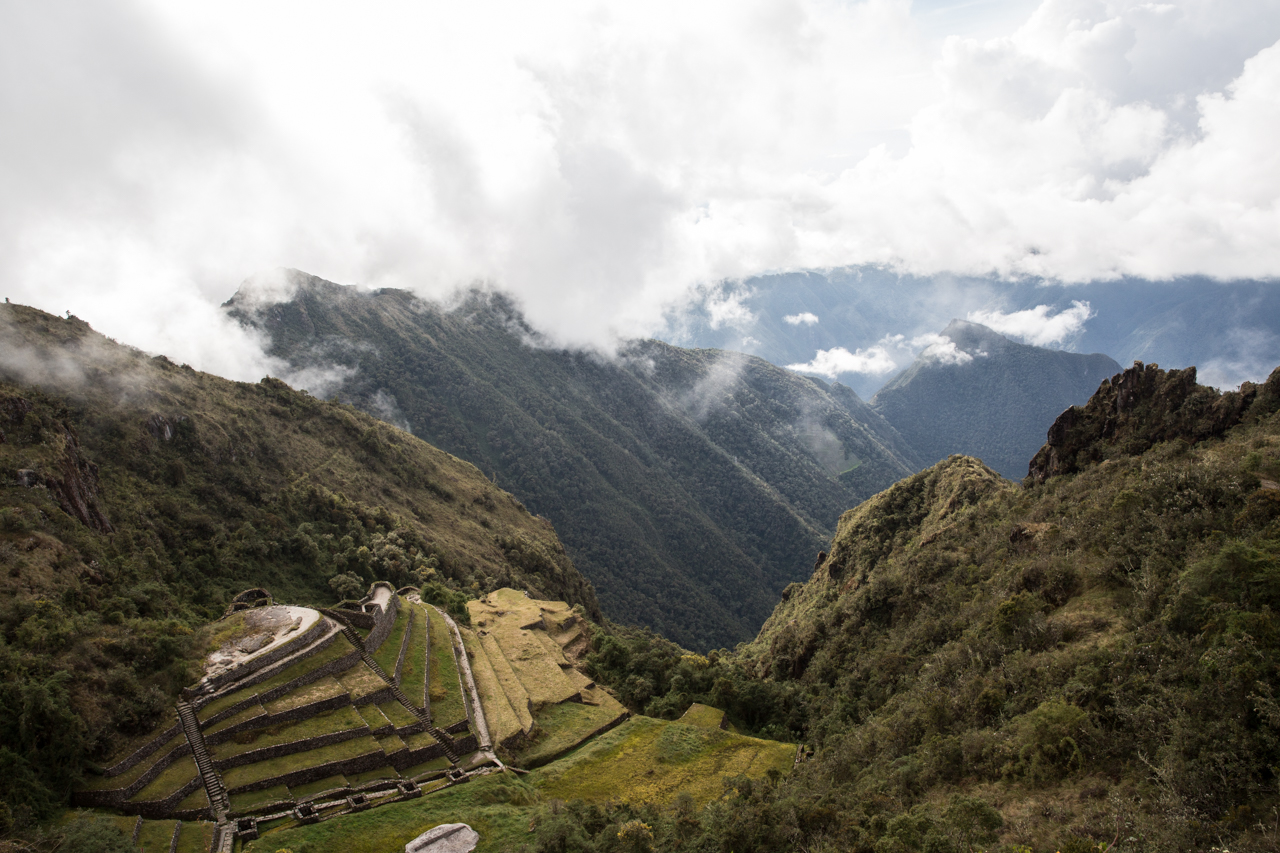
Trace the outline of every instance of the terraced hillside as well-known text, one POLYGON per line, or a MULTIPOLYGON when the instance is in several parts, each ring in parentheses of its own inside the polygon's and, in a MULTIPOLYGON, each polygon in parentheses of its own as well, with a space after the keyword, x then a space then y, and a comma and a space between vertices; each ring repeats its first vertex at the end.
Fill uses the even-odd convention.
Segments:
POLYGON ((463 779, 467 771, 487 762, 486 743, 472 729, 472 703, 464 693, 447 618, 409 588, 396 593, 389 584, 377 583, 365 598, 328 611, 271 605, 269 595, 260 589, 241 595, 218 626, 227 640, 209 660, 204 678, 185 691, 169 724, 120 756, 74 795, 78 805, 103 807, 158 820, 215 821, 221 836, 252 838, 266 825, 308 821, 390 800, 412 798, 463 779))

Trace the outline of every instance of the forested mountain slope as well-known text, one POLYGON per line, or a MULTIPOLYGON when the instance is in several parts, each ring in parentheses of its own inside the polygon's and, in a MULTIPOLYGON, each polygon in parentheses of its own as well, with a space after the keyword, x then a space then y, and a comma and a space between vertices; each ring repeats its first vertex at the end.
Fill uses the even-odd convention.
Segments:
POLYGON ((896 428, 927 463, 958 453, 975 456, 1007 478, 1018 480, 1026 475, 1028 461, 1041 445, 1048 427, 1065 408, 1086 402, 1104 379, 1120 372, 1120 365, 1104 354, 1085 355, 1016 343, 979 324, 954 319, 941 334, 955 346, 940 355, 926 350, 910 367, 889 381, 871 400, 871 406, 896 428))
POLYGON ((611 619, 647 625, 693 649, 730 646, 753 635, 786 584, 808 574, 808 556, 824 545, 841 511, 918 469, 920 463, 896 432, 848 389, 808 380, 758 359, 711 350, 683 350, 656 342, 637 342, 614 359, 544 347, 502 295, 473 292, 450 311, 400 291, 361 292, 294 271, 283 271, 293 295, 280 302, 251 279, 227 306, 234 316, 270 334, 273 353, 298 367, 340 365, 350 370, 339 395, 472 462, 556 526, 576 564, 593 582, 611 619))
MULTIPOLYGON (((690 700, 720 705, 737 724, 810 742, 816 755, 774 785, 743 785, 723 811, 700 816, 705 849, 971 850, 980 849, 1185 851, 1278 849, 1276 769, 1280 764, 1280 646, 1275 619, 1280 593, 1280 369, 1264 384, 1225 394, 1196 385, 1194 369, 1168 372, 1138 364, 1104 385, 1087 406, 1064 413, 1053 430, 1060 459, 1074 460, 1016 486, 972 458, 955 456, 903 481, 846 513, 808 583, 792 585, 757 639, 734 656, 694 662, 639 639, 623 649, 610 639, 596 660, 602 669, 650 684, 649 711, 676 713, 690 700)), ((688 818, 671 812, 656 821, 672 831, 688 818)))
POLYGON ((191 666, 204 652, 200 625, 221 615, 230 596, 248 587, 265 587, 287 601, 328 604, 376 579, 423 585, 425 594, 462 615, 467 596, 507 585, 580 605, 592 618, 601 618, 594 592, 570 562, 552 527, 488 481, 475 467, 348 406, 315 399, 271 379, 254 385, 228 381, 115 344, 79 321, 9 304, 0 306, 0 735, 0 831, 55 810, 88 759, 103 756, 123 739, 149 730, 192 676, 191 666))

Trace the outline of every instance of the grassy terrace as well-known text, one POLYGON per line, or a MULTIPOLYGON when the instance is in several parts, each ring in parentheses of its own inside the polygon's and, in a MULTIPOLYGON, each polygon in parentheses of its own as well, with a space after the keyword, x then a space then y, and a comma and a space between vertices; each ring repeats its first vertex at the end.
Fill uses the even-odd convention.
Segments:
POLYGON ((142 802, 160 800, 173 794, 198 775, 198 771, 194 759, 188 755, 175 761, 133 797, 131 801, 142 802))
POLYGON ((383 689, 388 685, 370 668, 362 663, 337 676, 337 680, 350 695, 353 702, 359 701, 363 697, 383 689))
POLYGON ((368 704, 364 704, 354 707, 369 727, 371 731, 376 731, 390 724, 390 720, 378 705, 368 704))
POLYGON ((401 673, 400 687, 415 705, 422 708, 425 692, 427 637, 429 614, 428 609, 419 605, 405 603, 405 607, 415 613, 410 639, 401 673))
POLYGON ((519 677, 502 651, 496 640, 491 636, 481 636, 479 641, 487 656, 499 685, 507 699, 520 727, 527 732, 532 727, 532 717, 530 709, 530 697, 519 677))
POLYGON ((235 714, 208 728, 203 728, 203 732, 206 737, 227 728, 249 721, 258 717, 266 716, 266 709, 258 702, 247 707, 235 714))
POLYGON ((694 702, 679 720, 680 723, 713 729, 719 729, 723 727, 724 721, 724 712, 716 708, 700 704, 694 702))
POLYGON ((415 608, 407 602, 402 601, 401 606, 397 612, 394 624, 391 631, 374 655, 374 659, 388 675, 394 677, 395 668, 404 634, 408 627, 411 614, 415 608))
POLYGON ((232 812, 244 811, 266 803, 293 799, 290 789, 283 785, 279 785, 257 791, 243 792, 230 795, 231 808, 232 812))
POLYGON ((334 789, 350 787, 350 781, 343 775, 334 775, 312 782, 290 787, 293 797, 300 800, 310 796, 334 789))
POLYGON ((367 735, 329 746, 229 769, 222 774, 224 784, 229 790, 288 773, 337 761, 349 759, 372 752, 381 752, 375 739, 367 735))
POLYGON ((211 823, 203 822, 184 822, 180 831, 177 848, 177 853, 206 853, 212 846, 214 825, 211 823))
POLYGON ((742 774, 759 778, 772 769, 785 773, 791 768, 796 746, 732 734, 728 732, 636 716, 567 757, 532 773, 529 778, 545 797, 569 800, 671 803, 680 793, 689 793, 700 807, 723 793, 722 778, 742 774))
POLYGON ((323 666, 348 654, 355 650, 344 636, 340 634, 323 650, 294 663, 270 678, 262 682, 219 697, 199 710, 198 716, 201 721, 208 719, 222 710, 254 696, 261 694, 308 674, 323 666))
POLYGON ((215 759, 224 759, 250 751, 331 733, 355 730, 367 730, 367 723, 361 714, 352 706, 346 706, 337 709, 326 711, 303 720, 238 733, 230 740, 212 747, 210 751, 215 759))
POLYGON ((87 790, 117 790, 127 787, 173 750, 187 743, 185 736, 180 732, 149 756, 127 771, 114 777, 96 776, 87 776, 82 784, 83 788, 87 790))
POLYGON ((177 821, 172 820, 144 820, 138 836, 138 848, 146 853, 167 853, 177 821))
POLYGON ((466 718, 467 714, 460 690, 457 663, 454 657, 451 633, 443 618, 432 609, 430 613, 430 698, 432 718, 437 726, 444 727, 466 718))
POLYGON ((209 803, 206 791, 202 784, 196 790, 180 801, 177 807, 178 810, 194 810, 209 808, 209 803))
POLYGON ((521 731, 522 727, 503 690, 491 665, 487 654, 476 636, 470 630, 462 630, 463 642, 471 662, 472 673, 475 680, 491 737, 496 744, 521 731))
POLYGON ((376 707, 397 729, 417 724, 419 720, 398 702, 387 702, 376 705, 365 705, 359 707, 376 707))
POLYGON ((589 705, 573 702, 567 702, 542 708, 534 715, 535 725, 535 739, 532 744, 515 755, 515 762, 519 767, 530 768, 540 766, 579 744, 596 731, 619 717, 624 711, 620 705, 589 705))
POLYGON ((311 704, 345 694, 347 689, 334 677, 326 676, 267 703, 263 707, 270 713, 274 714, 311 704))

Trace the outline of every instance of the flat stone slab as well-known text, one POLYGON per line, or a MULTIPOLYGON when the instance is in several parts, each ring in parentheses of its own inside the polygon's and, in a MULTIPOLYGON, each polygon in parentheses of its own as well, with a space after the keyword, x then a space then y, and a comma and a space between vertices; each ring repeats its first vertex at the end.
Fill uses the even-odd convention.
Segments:
POLYGON ((424 833, 408 843, 405 847, 405 853, 469 853, 474 850, 479 840, 479 835, 469 825, 462 823, 440 825, 424 833))

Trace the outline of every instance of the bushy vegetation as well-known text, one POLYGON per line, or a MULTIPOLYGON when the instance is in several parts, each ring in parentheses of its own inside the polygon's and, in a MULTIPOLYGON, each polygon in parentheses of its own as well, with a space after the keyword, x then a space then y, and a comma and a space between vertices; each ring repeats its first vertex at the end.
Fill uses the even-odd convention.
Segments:
MULTIPOLYGON (((841 511, 920 467, 914 454, 882 419, 847 389, 833 389, 758 360, 709 350, 682 350, 654 342, 638 344, 616 361, 541 345, 509 300, 497 294, 475 293, 449 312, 400 290, 363 293, 295 272, 298 289, 291 301, 254 311, 231 301, 233 313, 271 336, 273 353, 301 367, 339 364, 353 369, 339 391, 342 398, 470 461, 554 524, 580 570, 592 580, 611 619, 648 626, 689 648, 704 650, 749 639, 773 608, 779 590, 806 573, 808 555, 822 547, 841 511)), ((516 560, 538 560, 537 552, 516 546, 516 560)))

